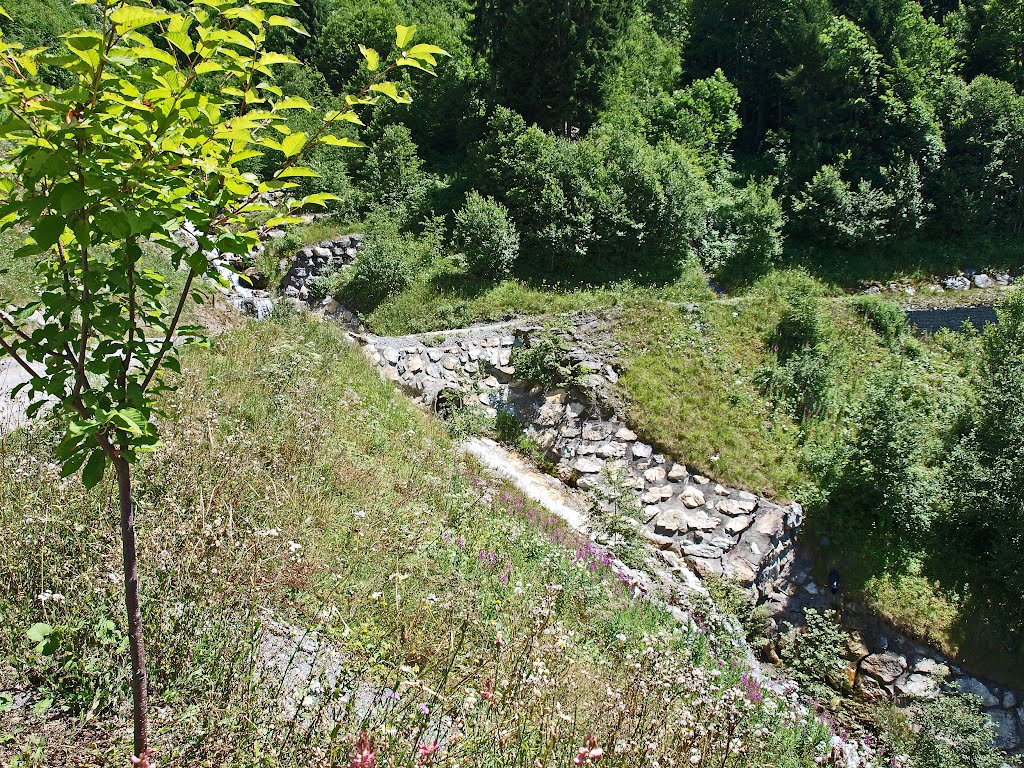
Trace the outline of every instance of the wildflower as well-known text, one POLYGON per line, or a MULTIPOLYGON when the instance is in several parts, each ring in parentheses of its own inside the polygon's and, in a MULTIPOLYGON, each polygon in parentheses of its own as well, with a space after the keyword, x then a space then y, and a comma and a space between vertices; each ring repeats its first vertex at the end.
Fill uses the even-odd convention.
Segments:
POLYGON ((365 730, 363 731, 355 744, 353 753, 350 761, 349 768, 373 768, 376 764, 377 758, 375 746, 365 730))
POLYGON ((421 703, 418 708, 420 713, 425 716, 429 715, 430 709, 425 703, 421 703))
POLYGON ((152 749, 148 748, 139 756, 130 756, 129 759, 133 766, 138 766, 138 768, 152 768, 152 764, 150 761, 152 757, 152 749))
POLYGON ((486 680, 483 688, 481 691, 481 698, 488 702, 494 699, 494 690, 495 689, 493 676, 488 676, 486 680))
POLYGON ((296 542, 289 540, 288 543, 289 550, 294 553, 302 549, 302 545, 296 542))
POLYGON ((424 765, 432 765, 434 757, 439 748, 439 744, 436 740, 430 744, 418 744, 417 749, 418 755, 424 765))
POLYGON ((574 760, 574 764, 579 766, 596 764, 600 760, 604 753, 602 748, 597 746, 596 739, 592 733, 589 733, 585 739, 584 746, 579 748, 577 756, 574 760))

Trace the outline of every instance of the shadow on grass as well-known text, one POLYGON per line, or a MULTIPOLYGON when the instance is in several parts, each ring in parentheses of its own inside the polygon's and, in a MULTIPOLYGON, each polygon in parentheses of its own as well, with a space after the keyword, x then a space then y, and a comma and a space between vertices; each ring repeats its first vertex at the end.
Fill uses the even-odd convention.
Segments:
POLYGON ((809 514, 803 535, 814 554, 816 579, 824 581, 833 568, 839 572, 844 593, 866 604, 882 618, 890 622, 901 632, 946 654, 969 674, 990 679, 1019 690, 1024 688, 1024 635, 1021 631, 1020 617, 1011 615, 991 604, 981 591, 969 592, 966 575, 978 565, 964 562, 953 542, 925 542, 916 550, 885 539, 855 524, 841 525, 834 515, 823 511, 809 514))
POLYGON ((902 278, 926 279, 956 274, 962 269, 1011 271, 1024 265, 1024 240, 1007 236, 944 241, 893 241, 852 249, 844 249, 819 245, 793 238, 787 241, 782 265, 803 267, 820 280, 847 289, 853 289, 869 281, 886 282, 902 278))

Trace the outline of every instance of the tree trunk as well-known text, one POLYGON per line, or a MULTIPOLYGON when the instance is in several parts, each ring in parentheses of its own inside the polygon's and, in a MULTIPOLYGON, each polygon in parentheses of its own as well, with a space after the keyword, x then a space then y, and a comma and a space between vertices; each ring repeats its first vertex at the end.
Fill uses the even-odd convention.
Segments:
POLYGON ((127 612, 132 673, 133 718, 134 730, 134 750, 136 757, 142 758, 148 749, 147 679, 140 604, 140 597, 137 564, 137 550, 133 511, 130 464, 119 456, 114 462, 118 482, 125 585, 125 604, 127 612))

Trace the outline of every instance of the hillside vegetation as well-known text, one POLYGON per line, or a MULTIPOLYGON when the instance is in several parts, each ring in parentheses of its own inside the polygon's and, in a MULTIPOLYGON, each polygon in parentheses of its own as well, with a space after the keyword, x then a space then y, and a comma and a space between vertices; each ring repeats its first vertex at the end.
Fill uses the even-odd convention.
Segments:
MULTIPOLYGON (((866 283, 894 283, 940 302, 936 281, 965 268, 1018 275, 1024 262, 1024 12, 1020 0, 583 0, 302 0, 259 3, 270 50, 299 60, 257 87, 310 107, 273 114, 280 136, 315 136, 403 37, 438 45, 393 74, 395 96, 377 99, 303 158, 308 174, 270 151, 227 164, 237 188, 250 190, 287 170, 297 196, 328 194, 325 219, 286 222, 253 265, 272 288, 295 249, 343 231, 365 233, 354 267, 316 277, 318 295, 350 307, 374 334, 426 332, 525 315, 556 324, 558 313, 585 312, 606 320, 620 376, 612 393, 643 440, 717 480, 805 506, 804 544, 814 553, 820 583, 835 569, 848 596, 982 675, 1024 686, 1024 296, 1018 287, 969 293, 998 303, 999 326, 916 336, 895 300, 856 292, 866 283), (309 34, 290 22, 267 23, 266 13, 293 15, 309 34)), ((946 696, 903 714, 875 705, 831 729, 793 694, 764 690, 722 612, 732 610, 756 636, 759 616, 725 584, 711 584, 720 607, 697 599, 683 619, 638 596, 605 553, 461 456, 452 435, 466 430, 420 414, 374 372, 338 327, 293 313, 284 301, 269 323, 233 322, 205 348, 190 348, 153 403, 163 442, 138 457, 135 494, 150 663, 153 764, 127 733, 131 687, 114 485, 108 479, 87 490, 63 462, 60 428, 49 423, 0 437, 0 693, 0 758, 18 767, 122 764, 225 766, 611 766, 995 768, 999 763, 977 703, 946 696)), ((104 3, 0 0, 3 38, 67 54, 68 31, 102 28, 104 3)), ((4 170, 0 223, 0 308, 36 300, 39 280, 21 247, 38 245, 39 222, 18 207, 18 174, 4 170)), ((812 616, 789 660, 802 686, 834 710, 846 639, 829 617, 812 616)), ((175 301, 192 282, 131 230, 132 269, 152 266, 168 278, 154 302, 175 301)), ((73 87, 72 59, 44 58, 37 76, 43 90, 73 87)), ((158 10, 216 15, 221 0, 128 0, 158 10)), ((0 115, 0 155, 35 143, 8 110, 0 115)), ((238 249, 277 213, 264 210, 220 234, 238 249)), ((218 77, 192 69, 197 99, 224 93, 218 77)), ((189 305, 182 318, 220 330, 220 312, 189 305)), ((146 60, 179 62, 160 34, 146 60)), ((168 238, 182 222, 158 221, 152 232, 168 238)), ((57 130, 78 129, 74 103, 57 130)), ((38 211, 58 205, 43 184, 38 211)), ((52 253, 40 273, 57 286, 52 253)), ((199 186, 178 200, 208 200, 199 186)))

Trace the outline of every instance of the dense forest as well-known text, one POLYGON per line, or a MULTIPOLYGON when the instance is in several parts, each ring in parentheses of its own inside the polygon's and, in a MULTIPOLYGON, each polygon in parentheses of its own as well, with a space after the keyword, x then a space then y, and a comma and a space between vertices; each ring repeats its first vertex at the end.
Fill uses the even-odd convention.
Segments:
MULTIPOLYGON (((517 273, 608 281, 624 275, 662 275, 689 255, 730 281, 755 272, 779 257, 785 247, 817 246, 840 265, 849 252, 880 243, 1001 240, 1021 235, 1024 221, 1024 8, 1017 0, 953 3, 936 0, 789 0, 773 3, 727 0, 650 1, 596 0, 569 4, 540 0, 422 3, 415 0, 303 0, 292 10, 311 34, 280 33, 274 44, 306 63, 289 74, 283 88, 325 109, 363 79, 358 43, 386 49, 394 24, 414 18, 422 35, 451 52, 437 79, 408 79, 417 107, 407 112, 382 104, 363 133, 373 150, 362 155, 324 150, 315 162, 326 178, 318 184, 343 197, 343 206, 355 219, 374 207, 404 211, 403 229, 421 228, 430 217, 451 217, 472 189, 501 205, 522 239, 517 273)), ((28 0, 13 5, 14 33, 31 45, 52 42, 76 17, 54 0, 28 0)))

